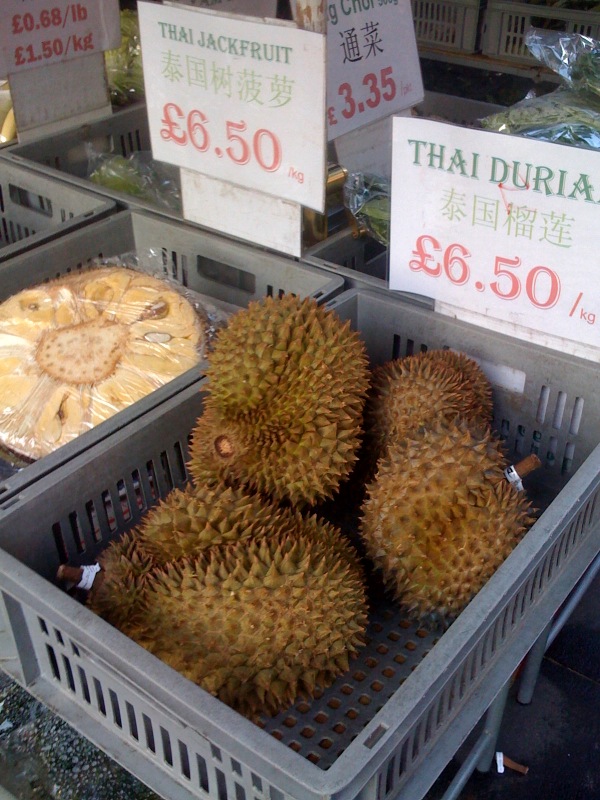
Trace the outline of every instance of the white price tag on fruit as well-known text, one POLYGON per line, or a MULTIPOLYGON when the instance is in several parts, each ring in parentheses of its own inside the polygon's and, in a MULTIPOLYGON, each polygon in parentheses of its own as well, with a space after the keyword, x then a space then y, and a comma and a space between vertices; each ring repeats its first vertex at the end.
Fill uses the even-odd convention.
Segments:
POLYGON ((413 118, 393 118, 393 149, 390 266, 390 287, 434 298, 437 310, 530 340, 600 360, 600 274, 596 257, 600 249, 600 154, 588 150, 413 118))
POLYGON ((325 36, 288 25, 204 10, 139 2, 138 6, 144 75, 152 152, 155 159, 316 209, 324 211, 326 139, 325 122, 325 36))
POLYGON ((423 99, 424 94, 410 0, 361 0, 357 2, 335 0, 327 4, 327 108, 328 136, 330 140, 418 103, 423 99))
POLYGON ((121 38, 118 0, 79 0, 73 3, 62 0, 2 0, 2 23, 0 27, 0 75, 6 76, 25 70, 67 60, 118 47, 121 38))

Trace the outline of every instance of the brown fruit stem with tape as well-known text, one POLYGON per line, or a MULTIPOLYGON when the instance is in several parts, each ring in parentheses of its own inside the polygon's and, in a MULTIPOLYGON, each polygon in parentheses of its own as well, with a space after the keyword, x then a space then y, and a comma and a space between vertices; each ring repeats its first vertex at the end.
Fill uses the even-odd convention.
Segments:
POLYGON ((536 454, 531 454, 512 466, 521 479, 537 469, 541 466, 541 462, 539 458, 536 454))

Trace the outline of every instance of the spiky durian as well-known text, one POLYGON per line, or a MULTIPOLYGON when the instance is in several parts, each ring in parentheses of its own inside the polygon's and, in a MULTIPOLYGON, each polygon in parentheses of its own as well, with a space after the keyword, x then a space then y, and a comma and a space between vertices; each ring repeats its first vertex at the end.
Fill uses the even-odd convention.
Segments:
POLYGON ((203 352, 205 336, 204 323, 196 309, 182 293, 165 281, 140 271, 123 267, 97 267, 24 290, 10 297, 0 305, 0 440, 6 448, 26 458, 35 459, 46 455, 199 363, 203 352))
POLYGON ((458 415, 477 424, 490 424, 492 417, 491 385, 475 361, 465 355, 448 350, 430 350, 425 352, 386 362, 373 370, 370 390, 365 407, 365 428, 364 461, 368 477, 372 477, 379 459, 385 455, 388 444, 410 432, 440 419, 450 421, 458 415))
POLYGON ((350 472, 356 460, 362 429, 362 414, 368 383, 367 361, 364 346, 358 335, 332 311, 319 306, 314 299, 285 295, 280 298, 268 298, 236 313, 218 334, 207 371, 209 396, 202 416, 193 432, 189 464, 190 473, 197 483, 205 483, 217 476, 228 483, 246 485, 251 489, 297 505, 312 505, 333 495, 340 483, 350 472))
POLYGON ((91 590, 87 598, 87 604, 92 610, 115 627, 139 641, 141 634, 136 632, 137 614, 140 599, 147 576, 154 564, 154 559, 141 546, 135 531, 130 531, 108 545, 98 560, 102 570, 95 579, 91 590))
POLYGON ((384 581, 405 611, 418 619, 441 619, 450 621, 457 616, 514 548, 533 521, 529 501, 505 478, 504 470, 508 464, 500 445, 487 428, 477 429, 460 419, 448 424, 441 420, 415 432, 409 432, 389 445, 387 456, 380 461, 376 478, 367 488, 367 496, 362 508, 361 533, 367 553, 382 573, 384 581))
POLYGON ((312 696, 318 687, 326 687, 349 667, 349 659, 361 645, 368 612, 361 571, 344 556, 345 544, 340 549, 334 544, 335 534, 330 540, 305 534, 290 533, 243 540, 206 551, 197 558, 181 559, 154 570, 145 582, 142 595, 143 620, 135 631, 140 643, 175 669, 251 719, 282 710, 300 696, 312 696))
POLYGON ((121 630, 131 635, 136 623, 135 609, 148 573, 160 566, 177 559, 198 557, 204 551, 237 541, 287 535, 305 536, 332 549, 356 571, 363 569, 356 549, 334 526, 314 514, 305 515, 291 508, 279 506, 269 499, 250 494, 240 489, 216 484, 212 486, 187 487, 173 490, 146 514, 137 527, 109 545, 98 558, 102 571, 94 584, 87 601, 91 608, 121 630))
POLYGON ((418 355, 424 361, 429 361, 446 367, 460 375, 463 388, 462 405, 458 412, 465 418, 479 424, 491 424, 493 413, 492 388, 489 380, 475 359, 461 352, 445 348, 428 350, 418 355))
POLYGON ((146 514, 137 531, 140 547, 158 563, 163 563, 183 557, 197 555, 201 550, 245 538, 255 538, 277 532, 295 530, 298 522, 293 514, 269 501, 235 488, 217 483, 213 485, 188 486, 184 489, 175 489, 146 514))

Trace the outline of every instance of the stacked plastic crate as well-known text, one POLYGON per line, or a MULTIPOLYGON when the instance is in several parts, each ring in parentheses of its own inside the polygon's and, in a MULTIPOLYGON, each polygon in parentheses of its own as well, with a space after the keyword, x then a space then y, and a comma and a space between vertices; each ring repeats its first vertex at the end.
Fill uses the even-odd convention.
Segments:
MULTIPOLYGON (((57 451, 7 478, 0 490, 0 612, 9 634, 4 666, 13 678, 164 797, 286 800, 421 797, 505 685, 599 549, 600 511, 600 402, 595 365, 437 314, 423 301, 390 293, 378 271, 370 276, 362 243, 342 238, 337 251, 297 262, 212 234, 126 196, 109 193, 101 196, 117 203, 104 218, 66 229, 2 263, 2 299, 31 283, 83 268, 93 259, 143 249, 160 253, 165 275, 229 310, 246 306, 252 299, 289 292, 317 297, 362 335, 372 365, 426 349, 449 347, 467 352, 484 365, 498 365, 524 379, 518 396, 508 384, 495 384, 495 429, 515 456, 536 449, 545 465, 532 480, 531 495, 543 513, 505 563, 448 630, 425 630, 409 623, 385 597, 371 612, 367 644, 349 672, 311 702, 300 701, 275 717, 254 724, 178 674, 102 620, 55 584, 58 565, 91 563, 107 544, 137 523, 149 507, 188 479, 186 464, 190 431, 202 410, 204 378, 194 369, 57 451), (354 270, 338 268, 354 257, 354 270)), ((0 159, 13 169, 35 167, 44 180, 56 180, 64 192, 91 189, 83 171, 87 140, 124 155, 146 149, 143 112, 140 106, 119 112, 96 124, 7 150, 0 159)))

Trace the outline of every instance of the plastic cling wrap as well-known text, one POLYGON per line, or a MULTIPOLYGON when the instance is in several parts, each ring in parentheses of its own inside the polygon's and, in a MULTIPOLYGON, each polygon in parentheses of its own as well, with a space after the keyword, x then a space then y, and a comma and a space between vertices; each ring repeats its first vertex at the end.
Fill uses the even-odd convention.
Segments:
POLYGON ((105 66, 112 104, 116 106, 122 106, 135 101, 143 99, 145 96, 138 17, 135 11, 128 9, 122 9, 120 15, 121 43, 119 47, 105 52, 105 66))
POLYGON ((154 160, 150 152, 145 151, 135 152, 126 157, 116 154, 95 152, 90 146, 88 156, 88 172, 91 181, 106 188, 140 198, 160 208, 165 208, 175 212, 181 212, 181 194, 178 168, 163 162, 154 160))
POLYGON ((344 204, 359 224, 374 238, 385 246, 389 246, 390 224, 390 182, 386 179, 379 176, 360 173, 350 173, 347 178, 344 188, 344 204))
POLYGON ((586 36, 532 28, 525 34, 525 41, 534 58, 562 77, 563 85, 551 92, 537 97, 528 97, 504 110, 481 120, 482 128, 552 142, 596 149, 600 149, 600 45, 594 40, 586 36))
POLYGON ((0 303, 0 443, 5 450, 27 460, 33 460, 46 455, 200 363, 209 342, 211 321, 201 305, 191 300, 178 284, 127 266, 101 265, 23 290, 0 303))

